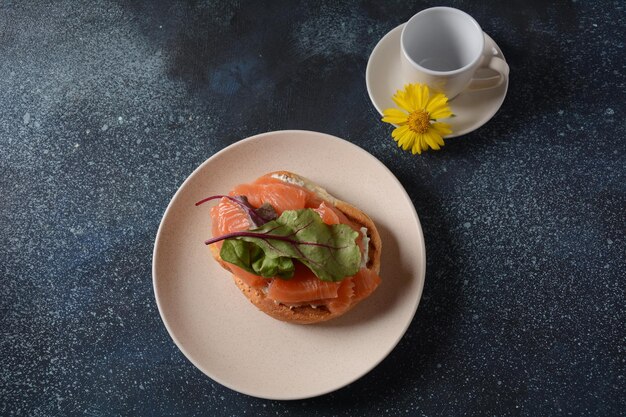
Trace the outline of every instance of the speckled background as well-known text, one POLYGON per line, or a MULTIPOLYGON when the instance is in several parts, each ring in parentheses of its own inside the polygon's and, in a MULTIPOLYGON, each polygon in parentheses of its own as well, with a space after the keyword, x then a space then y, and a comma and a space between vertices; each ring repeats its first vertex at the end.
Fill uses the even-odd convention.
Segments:
POLYGON ((52 3, 2 0, 0 8, 0 415, 69 415, 300 415, 377 416, 418 415, 582 415, 614 416, 626 414, 626 293, 626 181, 625 66, 626 13, 624 1, 460 1, 242 2, 60 1, 52 3), (186 176, 213 153, 238 140, 260 132, 291 128, 315 130, 340 136, 370 151, 390 168, 408 190, 423 224, 428 253, 427 278, 420 308, 404 339, 386 360, 362 379, 335 393, 305 401, 277 402, 246 397, 214 383, 185 359, 168 336, 157 311, 151 284, 151 257, 155 234, 167 203, 186 176), (364 78, 368 56, 380 37, 418 11, 432 5, 452 5, 471 13, 502 48, 511 68, 510 89, 503 107, 491 122, 471 134, 448 141, 444 150, 416 157, 399 151, 369 100, 364 78))

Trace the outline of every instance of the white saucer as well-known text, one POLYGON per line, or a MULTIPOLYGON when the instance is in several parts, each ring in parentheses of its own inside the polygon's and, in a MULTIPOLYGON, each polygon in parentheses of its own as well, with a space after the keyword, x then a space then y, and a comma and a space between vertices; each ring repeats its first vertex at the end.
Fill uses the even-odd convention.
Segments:
MULTIPOLYGON (((366 83, 369 96, 375 107, 382 116, 384 109, 396 107, 392 97, 396 91, 403 88, 405 83, 400 73, 400 36, 404 23, 385 35, 374 48, 370 56, 366 71, 366 83)), ((508 88, 509 79, 507 78, 503 84, 494 88, 460 94, 450 102, 451 110, 457 116, 443 121, 450 124, 453 132, 447 138, 457 137, 474 131, 490 120, 499 109, 505 98, 508 88)), ((489 35, 485 34, 486 46, 493 48, 493 52, 504 59, 502 52, 496 43, 489 35)), ((477 76, 481 77, 480 70, 477 76)))

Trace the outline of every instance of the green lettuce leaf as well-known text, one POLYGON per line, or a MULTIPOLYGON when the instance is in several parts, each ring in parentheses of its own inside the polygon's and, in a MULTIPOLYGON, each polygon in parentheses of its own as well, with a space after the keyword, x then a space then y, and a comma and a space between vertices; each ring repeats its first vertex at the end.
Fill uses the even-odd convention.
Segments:
POLYGON ((356 240, 358 233, 348 226, 343 224, 326 225, 313 209, 286 210, 276 219, 249 231, 232 233, 209 240, 205 243, 210 244, 220 240, 224 240, 220 255, 222 259, 255 274, 265 277, 278 277, 287 279, 293 276, 295 259, 309 268, 320 280, 337 282, 358 272, 360 266, 361 256, 356 240))
POLYGON ((287 257, 274 257, 266 256, 260 247, 256 244, 235 238, 231 238, 224 241, 220 254, 221 258, 226 261, 236 265, 252 273, 268 278, 277 276, 284 279, 288 279, 292 277, 294 272, 295 266, 291 258, 287 257))

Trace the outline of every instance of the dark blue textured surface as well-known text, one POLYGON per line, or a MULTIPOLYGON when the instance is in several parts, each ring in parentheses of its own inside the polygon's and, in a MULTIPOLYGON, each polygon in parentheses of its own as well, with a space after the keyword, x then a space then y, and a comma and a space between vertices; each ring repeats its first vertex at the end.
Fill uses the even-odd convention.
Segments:
POLYGON ((464 1, 305 2, 153 2, 99 1, 0 2, 0 189, 0 415, 388 415, 626 415, 626 292, 626 104, 626 14, 624 2, 464 1), (246 397, 219 386, 193 367, 174 346, 158 316, 151 286, 151 251, 158 224, 170 198, 187 175, 213 153, 238 140, 260 132, 291 128, 315 130, 340 136, 369 150, 395 173, 412 197, 424 229, 428 256, 426 285, 418 313, 399 347, 369 375, 336 393, 306 401, 276 402, 246 397), (472 14, 501 47, 511 67, 510 91, 502 108, 491 122, 469 135, 448 141, 444 150, 416 157, 398 150, 367 96, 364 75, 369 53, 383 35, 422 8, 440 4, 456 6, 472 14))

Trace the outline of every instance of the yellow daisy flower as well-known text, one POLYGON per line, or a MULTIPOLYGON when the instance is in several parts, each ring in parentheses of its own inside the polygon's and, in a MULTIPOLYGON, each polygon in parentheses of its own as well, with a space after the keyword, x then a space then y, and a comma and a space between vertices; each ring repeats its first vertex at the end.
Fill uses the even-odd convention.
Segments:
POLYGON ((453 116, 448 104, 448 98, 442 93, 433 94, 428 86, 420 83, 406 85, 404 90, 398 90, 392 98, 399 108, 384 109, 382 121, 399 126, 392 133, 393 138, 403 150, 410 150, 414 154, 426 151, 429 147, 438 151, 444 144, 443 136, 452 133, 450 125, 446 123, 436 122, 436 120, 453 116))

